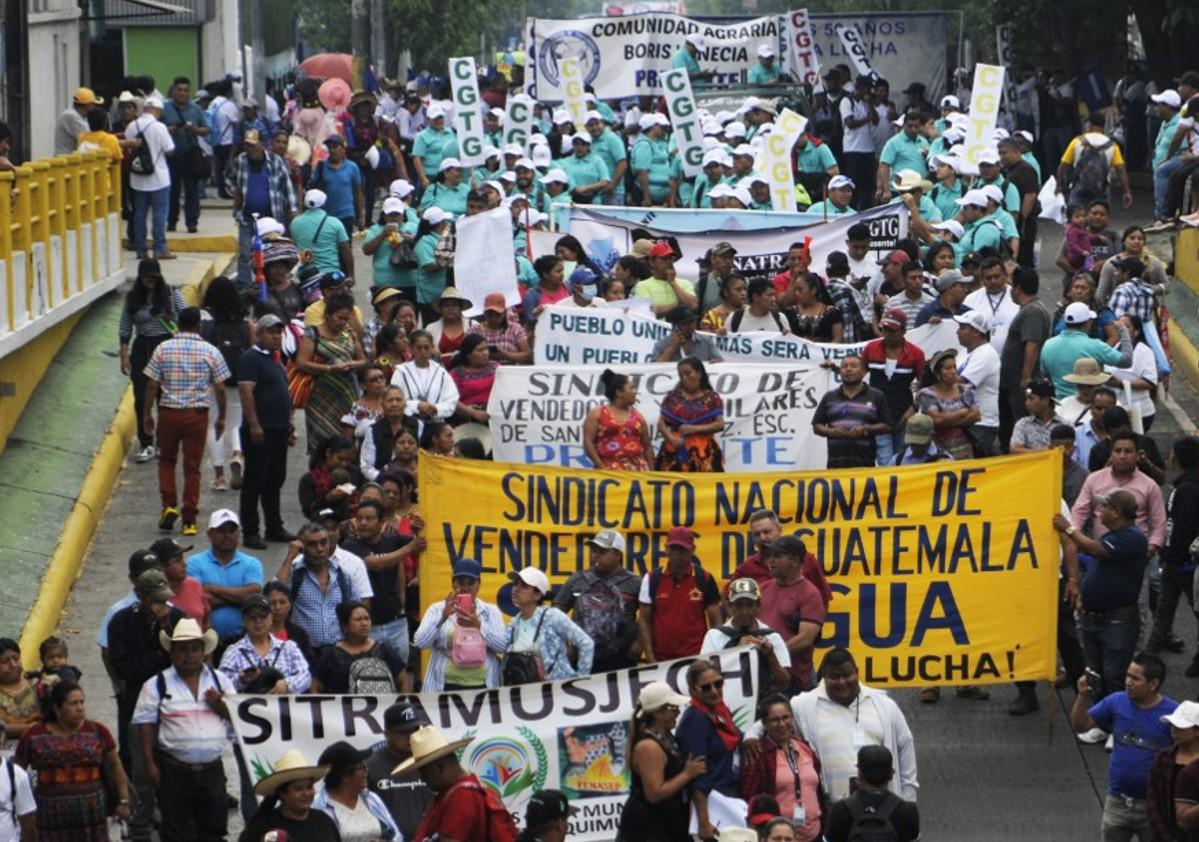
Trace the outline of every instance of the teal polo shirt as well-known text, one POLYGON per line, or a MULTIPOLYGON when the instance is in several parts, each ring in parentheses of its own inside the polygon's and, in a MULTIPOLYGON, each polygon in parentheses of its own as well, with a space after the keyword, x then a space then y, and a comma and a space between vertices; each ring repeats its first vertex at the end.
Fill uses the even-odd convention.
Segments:
MULTIPOLYGON (((569 157, 561 159, 557 162, 570 179, 572 187, 589 184, 599 181, 608 181, 610 177, 610 171, 600 156, 593 151, 581 158, 572 153, 569 157)), ((596 192, 591 203, 600 204, 600 194, 596 192)))
POLYGON ((987 217, 983 217, 974 222, 966 224, 963 238, 953 245, 959 266, 963 257, 970 252, 976 252, 986 247, 990 247, 999 250, 1001 242, 1002 226, 996 221, 987 217))
POLYGON ((697 76, 703 72, 698 62, 686 48, 686 46, 680 46, 673 56, 671 62, 672 69, 686 69, 690 78, 697 76))
POLYGON ((438 132, 428 126, 416 135, 413 146, 413 157, 421 158, 426 176, 432 180, 438 173, 438 168, 442 160, 447 157, 454 157, 453 150, 457 148, 456 136, 452 129, 444 129, 438 132))
POLYGON ((804 213, 824 215, 827 208, 827 214, 829 217, 853 214, 855 211, 848 205, 843 208, 839 208, 830 201, 826 199, 810 206, 804 213))
MULTIPOLYGON (((1176 131, 1180 120, 1180 113, 1175 113, 1170 119, 1162 124, 1156 137, 1152 162, 1154 170, 1167 160, 1169 147, 1176 131)), ((1176 156, 1182 153, 1184 146, 1181 144, 1176 156)))
POLYGON ((324 272, 340 270, 339 244, 350 239, 341 221, 323 209, 308 209, 293 219, 290 224, 290 234, 298 249, 312 251, 313 263, 324 272))
POLYGON ((747 75, 747 82, 751 85, 764 85, 773 83, 780 78, 781 72, 776 61, 774 65, 768 68, 759 63, 750 68, 747 75))
POLYGON ((801 172, 813 174, 826 173, 830 167, 836 166, 836 161, 832 152, 827 144, 816 144, 810 140, 798 150, 797 162, 801 172))
POLYGON ((1077 394, 1077 386, 1064 380, 1065 376, 1072 373, 1075 361, 1084 357, 1095 359, 1101 364, 1115 365, 1122 359, 1120 352, 1103 341, 1092 337, 1076 329, 1067 328, 1060 334, 1047 340, 1041 349, 1040 368, 1045 374, 1053 379, 1057 400, 1077 394))
POLYGON ((960 208, 956 204, 956 200, 961 198, 964 192, 963 182, 959 179, 951 186, 938 182, 927 195, 940 212, 942 220, 955 218, 960 208))
MULTIPOLYGON (((940 210, 928 195, 922 195, 918 204, 918 208, 921 216, 927 223, 941 222, 944 218, 940 210)), ((897 204, 901 203, 902 199, 900 195, 896 195, 890 200, 888 204, 897 204)))
POLYGON ((655 202, 664 201, 669 193, 672 170, 668 144, 665 139, 653 140, 647 137, 642 137, 635 143, 630 157, 632 170, 636 173, 644 170, 648 172, 651 196, 651 200, 655 202))
POLYGON ((422 196, 419 208, 422 213, 429 208, 436 206, 452 214, 455 218, 465 215, 467 207, 467 197, 471 190, 470 184, 466 181, 461 181, 457 187, 452 188, 440 183, 431 183, 422 196))
MULTIPOLYGON (((617 164, 628 159, 624 144, 609 128, 605 128, 602 134, 597 138, 592 138, 592 153, 600 158, 608 168, 610 176, 616 172, 617 164)), ((614 186, 613 195, 620 196, 624 195, 623 179, 614 186)))
POLYGON ((905 133, 901 132, 887 139, 880 156, 880 163, 889 165, 893 176, 901 170, 912 170, 924 176, 928 171, 927 163, 930 145, 927 139, 919 135, 912 139, 908 138, 905 133))

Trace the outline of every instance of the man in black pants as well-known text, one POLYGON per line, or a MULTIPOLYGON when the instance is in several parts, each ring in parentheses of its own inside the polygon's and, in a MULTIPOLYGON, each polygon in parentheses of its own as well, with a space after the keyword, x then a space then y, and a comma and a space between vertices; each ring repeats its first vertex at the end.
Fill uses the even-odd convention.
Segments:
POLYGON ((243 353, 237 368, 238 387, 243 408, 243 422, 241 434, 245 464, 239 504, 239 513, 243 531, 243 546, 253 549, 265 549, 266 545, 259 533, 258 507, 260 499, 266 524, 265 540, 287 543, 295 538, 284 529, 280 508, 280 493, 286 477, 287 449, 295 437, 291 421, 292 410, 286 372, 277 355, 281 347, 284 321, 274 314, 266 314, 256 321, 258 343, 243 353))

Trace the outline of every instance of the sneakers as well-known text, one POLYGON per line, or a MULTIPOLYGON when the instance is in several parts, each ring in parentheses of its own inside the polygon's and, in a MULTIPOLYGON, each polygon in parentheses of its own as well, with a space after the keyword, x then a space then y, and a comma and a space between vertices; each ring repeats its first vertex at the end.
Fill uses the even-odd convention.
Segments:
POLYGON ((230 472, 230 487, 235 490, 241 490, 243 479, 243 468, 242 459, 239 455, 231 459, 229 468, 230 472))
POLYGON ((198 525, 194 522, 189 523, 184 523, 181 528, 181 535, 190 537, 198 535, 198 525))
POLYGON ((973 685, 960 687, 955 691, 957 697, 982 701, 988 700, 990 696, 988 691, 980 686, 973 685))
POLYGON ((1147 233, 1155 233, 1173 230, 1177 224, 1172 220, 1155 220, 1152 224, 1145 226, 1144 231, 1147 233))
POLYGON ((170 506, 163 508, 158 525, 159 530, 165 532, 169 532, 173 531, 174 525, 180 514, 178 508, 170 506))
POLYGON ((135 462, 141 464, 147 463, 156 457, 157 451, 153 445, 148 445, 138 450, 135 456, 135 462))
POLYGON ((1109 737, 1108 733, 1100 728, 1096 727, 1077 735, 1078 741, 1088 744, 1099 744, 1105 742, 1109 737))
POLYGON ((223 475, 214 477, 210 484, 211 490, 222 492, 229 490, 229 483, 223 475))
POLYGON ((920 691, 919 698, 920 702, 924 704, 936 704, 940 699, 940 688, 934 687, 926 687, 920 691))

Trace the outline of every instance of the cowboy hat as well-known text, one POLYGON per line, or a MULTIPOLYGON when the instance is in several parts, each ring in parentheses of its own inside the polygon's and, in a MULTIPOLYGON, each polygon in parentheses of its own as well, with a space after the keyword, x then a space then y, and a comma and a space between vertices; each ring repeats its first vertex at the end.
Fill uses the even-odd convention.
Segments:
POLYGON ((1110 375, 1104 372, 1096 360, 1089 357, 1082 357, 1074 361, 1072 373, 1063 376, 1062 379, 1066 382, 1078 385, 1087 385, 1094 386, 1106 384, 1110 379, 1110 375))
POLYGON ((480 441, 485 453, 491 453, 493 442, 492 435, 489 426, 475 422, 466 422, 454 428, 454 436, 455 442, 468 438, 474 438, 480 441))
POLYGON ((911 170, 902 170, 896 174, 892 181, 892 189, 898 192, 909 192, 917 189, 921 189, 927 191, 931 190, 933 186, 929 180, 922 177, 918 172, 911 170))
POLYGON ((286 157, 297 164, 303 165, 311 162, 312 154, 312 148, 308 141, 298 135, 289 135, 286 157))
POLYGON ((446 287, 438 297, 435 303, 439 304, 445 301, 456 301, 462 304, 464 309, 469 309, 473 307, 473 302, 462 293, 454 287, 446 287))
POLYGON ((471 742, 473 737, 451 741, 447 741, 443 733, 436 726, 428 725, 420 728, 412 733, 410 744, 412 756, 399 764, 391 771, 393 775, 414 771, 430 763, 454 753, 471 742))
POLYGON ((183 618, 176 623, 170 635, 163 631, 159 631, 159 641, 163 648, 169 652, 174 642, 183 642, 197 640, 203 641, 205 655, 211 654, 216 648, 218 641, 218 636, 215 630, 210 629, 202 633, 200 626, 193 618, 183 618))
POLYGON ((282 786, 293 781, 307 779, 316 780, 325 777, 329 770, 330 766, 312 766, 298 750, 289 750, 281 756, 275 764, 273 772, 254 784, 254 794, 265 797, 273 794, 282 786))

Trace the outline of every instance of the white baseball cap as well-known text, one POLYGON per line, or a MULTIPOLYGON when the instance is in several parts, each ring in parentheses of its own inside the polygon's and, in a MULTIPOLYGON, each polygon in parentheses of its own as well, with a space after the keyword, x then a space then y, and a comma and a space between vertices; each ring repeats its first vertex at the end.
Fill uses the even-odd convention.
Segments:
POLYGON ((286 230, 282 224, 272 217, 260 217, 256 223, 256 229, 259 237, 265 237, 269 235, 278 234, 280 235, 285 234, 286 230))
POLYGON ((594 121, 604 122, 604 117, 598 110, 588 110, 584 117, 584 124, 594 121))
POLYGON ((521 157, 514 163, 513 170, 523 168, 531 170, 535 170, 536 168, 534 161, 527 157, 521 157))
POLYGON ((327 196, 323 191, 314 188, 307 191, 304 198, 305 207, 309 209, 315 209, 322 208, 325 204, 327 200, 327 196))
POLYGON ((724 133, 727 138, 736 138, 745 139, 747 131, 744 123, 738 121, 734 121, 725 126, 724 133))
POLYGON ((494 107, 489 110, 490 115, 498 118, 502 124, 506 117, 505 110, 497 107, 494 107))
POLYGON ((400 213, 404 213, 406 207, 401 199, 390 195, 382 204, 382 210, 383 214, 400 213))
POLYGON ((641 711, 647 713, 658 710, 669 705, 680 707, 688 705, 690 698, 676 692, 666 682, 656 681, 648 684, 641 689, 637 703, 637 708, 641 711))
POLYGON ((722 181, 708 191, 708 197, 712 199, 729 197, 733 195, 733 188, 722 181))
POLYGON ((148 96, 143 103, 143 108, 155 108, 162 110, 164 106, 162 99, 157 96, 148 96))
POLYGON ((930 223, 928 227, 934 230, 939 230, 948 232, 954 235, 959 240, 965 235, 964 227, 954 219, 950 219, 942 222, 930 223))
POLYGON ((956 322, 962 325, 970 327, 985 335, 989 335, 991 328, 991 322, 990 317, 980 310, 971 310, 962 314, 956 315, 953 317, 956 322))
POLYGON ((969 206, 975 206, 986 209, 988 198, 982 190, 973 189, 968 191, 960 198, 955 200, 955 204, 962 207, 969 206))
POLYGON ((578 132, 572 136, 570 140, 572 145, 577 142, 585 143, 590 146, 594 140, 592 138, 587 132, 578 132))
POLYGON ((993 201, 998 204, 1002 204, 1004 200, 1004 195, 1002 190, 995 184, 987 184, 981 188, 981 192, 986 196, 989 201, 993 201))
POLYGON ((553 168, 547 172, 547 174, 539 179, 544 184, 558 183, 569 184, 569 178, 563 169, 559 168, 553 168))
POLYGON ((388 191, 389 195, 402 200, 415 191, 415 187, 408 181, 404 179, 395 179, 390 183, 388 191))
POLYGON ((544 595, 549 593, 550 589, 550 585, 547 576, 540 569, 533 567, 524 567, 518 572, 509 573, 509 579, 514 582, 519 580, 525 584, 536 589, 544 595))
POLYGON ((509 170, 500 175, 500 180, 503 182, 515 182, 517 177, 514 171, 509 170))
POLYGON ((432 206, 427 209, 422 215, 421 219, 432 225, 437 225, 452 219, 452 215, 440 207, 432 206))
POLYGON ((828 186, 828 190, 844 188, 854 189, 856 186, 853 180, 848 176, 838 174, 829 179, 828 186))
POLYGON ((505 156, 512 155, 512 156, 519 157, 523 155, 524 151, 520 144, 514 143, 509 143, 503 147, 502 151, 505 156))
POLYGON ((1183 700, 1172 713, 1160 717, 1160 721, 1181 729, 1186 729, 1199 727, 1199 702, 1183 700))
POLYGON ((624 537, 618 531, 611 529, 605 529, 592 538, 589 543, 604 549, 615 549, 624 552, 626 546, 624 537))
MULTIPOLYGON (((531 153, 533 168, 549 165, 552 159, 552 154, 548 146, 541 144, 534 146, 531 153)), ((521 165, 519 160, 516 165, 521 165)), ((528 161, 528 159, 522 159, 521 160, 528 161)))
POLYGON ((572 122, 571 116, 568 110, 563 108, 554 111, 552 115, 552 121, 554 125, 562 125, 572 122))
POLYGON ((1074 302, 1067 306, 1064 312, 1064 319, 1067 325, 1075 325, 1084 323, 1095 319, 1098 315, 1088 305, 1082 302, 1074 302))
POLYGON ((752 147, 748 144, 743 143, 738 145, 733 149, 732 154, 734 156, 744 156, 753 157, 755 153, 752 147))
POLYGON ((427 108, 426 115, 430 121, 437 119, 446 117, 445 107, 438 103, 433 103, 427 108))
POLYGON ((706 45, 705 37, 697 31, 686 36, 686 42, 692 44, 698 49, 704 49, 706 45))
POLYGON ((942 108, 949 107, 956 109, 960 109, 961 105, 958 97, 954 95, 947 95, 941 98, 940 105, 942 108))
POLYGON ((706 167, 710 164, 719 164, 723 166, 724 156, 724 151, 719 148, 714 148, 705 152, 702 161, 702 166, 706 167))
POLYGON ((493 158, 500 158, 501 154, 500 150, 494 146, 490 145, 486 145, 483 149, 483 156, 484 160, 489 160, 493 158))
POLYGON ((497 192, 500 196, 504 196, 506 191, 503 185, 500 181, 492 179, 484 181, 480 184, 480 188, 487 187, 497 192))
POLYGON ((1025 130, 1020 130, 1015 133, 1014 137, 1018 137, 1023 139, 1030 144, 1034 143, 1034 137, 1031 131, 1025 130))
POLYGON ((208 529, 218 529, 225 524, 232 523, 239 527, 241 526, 239 517, 236 512, 229 509, 219 509, 211 513, 208 524, 208 529))
POLYGON ((1178 92, 1172 89, 1168 89, 1150 97, 1153 102, 1166 105, 1171 108, 1176 109, 1180 108, 1181 104, 1181 98, 1178 92))
POLYGON ((462 169, 462 164, 459 159, 452 157, 446 157, 440 163, 438 169, 439 172, 444 172, 452 168, 462 169))
POLYGON ((752 197, 748 189, 742 186, 738 186, 731 189, 731 198, 735 198, 747 208, 753 203, 752 197))
POLYGON ((776 54, 772 45, 763 43, 757 47, 757 56, 760 58, 773 58, 776 54))
POLYGON ((997 149, 992 148, 988 148, 979 153, 977 162, 980 164, 991 165, 998 165, 1000 161, 999 155, 997 149))

